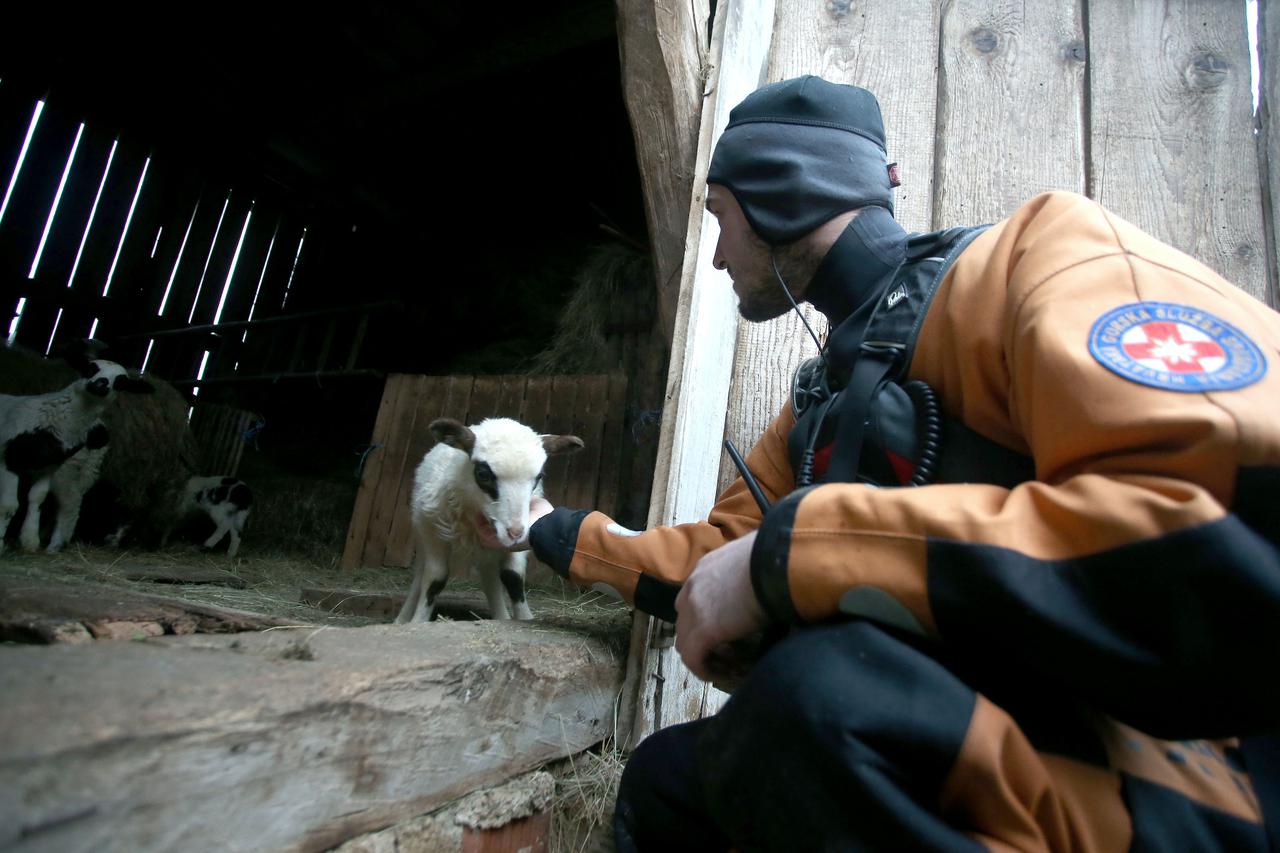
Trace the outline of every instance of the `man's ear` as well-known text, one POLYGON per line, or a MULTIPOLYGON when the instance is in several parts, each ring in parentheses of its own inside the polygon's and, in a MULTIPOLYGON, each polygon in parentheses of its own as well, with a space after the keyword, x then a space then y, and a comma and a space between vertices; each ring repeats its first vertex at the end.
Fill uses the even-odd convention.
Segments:
POLYGON ((579 437, 572 435, 542 435, 543 447, 548 456, 566 455, 578 452, 584 447, 584 442, 579 437))
POLYGON ((470 455, 475 443, 475 435, 467 426, 455 420, 446 418, 441 418, 432 422, 429 426, 429 431, 437 441, 458 449, 470 455))

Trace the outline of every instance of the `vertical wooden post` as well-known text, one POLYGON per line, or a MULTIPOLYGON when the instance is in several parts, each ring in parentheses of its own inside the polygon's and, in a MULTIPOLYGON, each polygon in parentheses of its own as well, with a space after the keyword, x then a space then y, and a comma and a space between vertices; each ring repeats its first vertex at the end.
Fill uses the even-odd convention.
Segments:
MULTIPOLYGON (((666 403, 650 507, 650 527, 704 519, 714 501, 737 322, 736 309, 728 277, 710 265, 719 233, 714 220, 703 209, 705 175, 714 143, 727 123, 729 110, 761 83, 773 27, 774 7, 772 0, 729 0, 718 7, 712 40, 711 65, 703 104, 699 145, 676 324, 668 376, 666 403)), ((634 745, 657 728, 703 715, 711 688, 691 675, 675 654, 670 626, 637 612, 633 630, 627 681, 623 689, 621 730, 634 745)))
POLYGON ((672 341, 688 221, 688 203, 693 184, 704 76, 708 49, 706 40, 709 0, 616 0, 618 37, 626 103, 631 122, 643 188, 649 236, 654 259, 658 313, 666 342, 672 341))

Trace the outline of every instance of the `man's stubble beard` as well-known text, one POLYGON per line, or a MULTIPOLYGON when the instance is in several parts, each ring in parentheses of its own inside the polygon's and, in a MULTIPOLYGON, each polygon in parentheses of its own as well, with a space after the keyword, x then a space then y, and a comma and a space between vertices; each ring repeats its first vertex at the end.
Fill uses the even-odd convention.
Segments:
MULTIPOLYGON (((755 237, 756 244, 756 257, 762 259, 758 269, 752 270, 753 286, 746 291, 746 298, 740 296, 738 308, 741 318, 753 322, 764 322, 775 319, 791 311, 793 307, 775 273, 771 262, 770 247, 755 237)), ((803 301, 803 295, 821 260, 803 244, 793 243, 772 250, 772 258, 777 262, 777 269, 797 304, 803 301)))

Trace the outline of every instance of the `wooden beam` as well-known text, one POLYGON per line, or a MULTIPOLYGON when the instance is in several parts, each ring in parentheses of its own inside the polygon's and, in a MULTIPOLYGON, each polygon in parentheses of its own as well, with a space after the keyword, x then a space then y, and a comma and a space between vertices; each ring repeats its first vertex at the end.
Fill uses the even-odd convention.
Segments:
POLYGON ((455 622, 419 625, 283 630, 255 634, 173 637, 126 643, 88 643, 54 648, 0 646, 0 778, 0 847, 15 851, 59 849, 205 849, 212 839, 226 849, 326 850, 353 836, 422 814, 477 788, 493 784, 594 744, 612 731, 614 702, 623 665, 613 641, 544 624, 455 622))
POLYGON ((698 144, 704 80, 707 68, 709 0, 617 0, 617 24, 624 94, 633 133, 643 191, 649 236, 653 257, 659 319, 668 345, 673 337, 698 144))
MULTIPOLYGON (((773 0, 731 0, 717 7, 708 80, 704 98, 680 296, 668 375, 665 410, 650 505, 649 525, 667 525, 704 519, 714 502, 737 324, 736 306, 727 275, 711 266, 718 233, 715 220, 704 211, 704 182, 712 148, 727 123, 729 110, 761 84, 775 17, 773 0)), ((637 612, 633 630, 621 729, 634 745, 659 727, 699 717, 717 703, 708 700, 709 687, 689 673, 674 651, 671 626, 637 612)))

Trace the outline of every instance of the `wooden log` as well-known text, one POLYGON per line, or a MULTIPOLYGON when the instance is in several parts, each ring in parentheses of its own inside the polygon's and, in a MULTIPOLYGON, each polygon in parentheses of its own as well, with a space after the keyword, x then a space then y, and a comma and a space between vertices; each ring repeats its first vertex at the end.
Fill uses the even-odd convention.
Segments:
POLYGON ((624 96, 631 121, 646 210, 646 218, 654 259, 658 313, 665 340, 672 342, 675 323, 698 144, 703 87, 707 65, 707 38, 709 7, 707 0, 617 0, 618 39, 624 83, 624 96))
MULTIPOLYGON (((772 33, 775 6, 771 0, 743 0, 718 6, 712 41, 711 69, 702 112, 698 154, 685 248, 680 299, 671 354, 661 438, 650 505, 649 526, 704 519, 714 501, 737 322, 734 301, 725 274, 711 266, 719 231, 713 218, 705 213, 703 185, 713 145, 727 123, 729 110, 755 89, 762 78, 772 33)), ((707 709, 708 688, 687 672, 675 654, 669 627, 637 611, 633 629, 620 732, 633 745, 660 726, 697 718, 707 709)))
POLYGON ((86 639, 84 632, 101 639, 130 639, 140 635, 208 633, 230 633, 259 630, 291 624, 296 621, 97 584, 41 583, 10 577, 0 579, 0 640, 41 643, 76 642, 86 639))
POLYGON ((483 622, 273 632, 225 637, 169 637, 143 642, 42 648, 0 647, 0 778, 0 846, 17 851, 57 849, 205 849, 211 840, 228 849, 325 850, 368 830, 388 826, 597 742, 612 729, 614 697, 621 679, 621 662, 607 641, 541 625, 483 622))
MULTIPOLYGON (((299 602, 328 612, 390 620, 396 616, 404 603, 406 593, 384 593, 317 587, 302 587, 300 593, 299 602)), ((491 615, 487 600, 482 593, 456 593, 445 590, 436 597, 437 613, 450 619, 488 619, 491 615)), ((406 590, 409 580, 406 575, 406 590)))
POLYGON ((1092 196, 1106 207, 1164 241, 1202 261, 1236 285, 1262 300, 1266 298, 1266 273, 1261 184, 1258 177, 1250 87, 1250 60, 1244 4, 1213 0, 1170 0, 1164 3, 1090 4, 1089 39, 1092 79, 1090 91, 1092 196))

